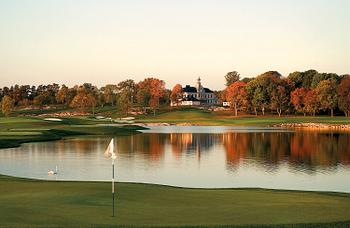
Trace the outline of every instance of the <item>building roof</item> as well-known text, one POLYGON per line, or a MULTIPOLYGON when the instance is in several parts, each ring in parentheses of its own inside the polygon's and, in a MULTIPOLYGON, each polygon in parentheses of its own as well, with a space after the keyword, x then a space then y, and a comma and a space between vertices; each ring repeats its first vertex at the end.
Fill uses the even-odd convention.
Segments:
MULTIPOLYGON (((195 87, 189 86, 191 85, 187 85, 183 88, 183 92, 192 93, 197 93, 197 88, 195 87)), ((203 88, 204 92, 207 93, 213 93, 213 91, 208 88, 203 88)))
POLYGON ((213 91, 207 88, 204 88, 205 93, 213 93, 213 91))
POLYGON ((189 85, 185 85, 187 86, 183 88, 183 92, 192 93, 197 93, 197 89, 196 88, 189 85))

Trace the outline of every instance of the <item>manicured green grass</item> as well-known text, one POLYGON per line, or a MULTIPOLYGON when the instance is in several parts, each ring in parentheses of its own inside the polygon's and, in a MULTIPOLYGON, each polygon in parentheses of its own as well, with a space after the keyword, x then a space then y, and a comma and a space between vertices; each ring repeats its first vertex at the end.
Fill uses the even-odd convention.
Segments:
POLYGON ((166 112, 161 113, 155 116, 146 116, 137 120, 139 122, 147 123, 154 122, 177 123, 189 123, 201 125, 264 125, 268 125, 286 123, 300 123, 309 122, 318 123, 341 124, 350 124, 350 118, 344 117, 334 117, 324 116, 314 117, 292 116, 288 117, 268 116, 243 116, 235 117, 232 112, 211 112, 203 110, 191 108, 187 108, 183 109, 176 109, 172 111, 166 112))
POLYGON ((116 217, 111 217, 111 202, 110 183, 96 182, 67 182, 39 181, 0 176, 0 225, 5 226, 89 226, 93 224, 107 225, 118 224, 137 226, 143 225, 158 226, 193 226, 262 224, 303 224, 302 227, 312 224, 332 223, 332 225, 341 227, 350 223, 336 223, 350 220, 350 194, 266 190, 260 189, 218 189, 214 190, 202 189, 187 189, 145 184, 117 183, 116 217))
POLYGON ((96 125, 105 122, 96 120, 88 117, 62 118, 62 121, 47 121, 42 118, 26 117, 18 117, 4 118, 4 117, 0 119, 0 148, 16 147, 22 143, 55 140, 62 139, 63 137, 83 135, 125 135, 136 134, 140 130, 145 128, 135 126, 108 126, 96 125))

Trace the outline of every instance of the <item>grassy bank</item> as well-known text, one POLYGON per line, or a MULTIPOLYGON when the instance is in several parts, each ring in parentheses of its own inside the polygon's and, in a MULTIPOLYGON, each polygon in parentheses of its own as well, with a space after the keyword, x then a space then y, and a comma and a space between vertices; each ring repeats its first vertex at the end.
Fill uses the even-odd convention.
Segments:
POLYGON ((88 135, 128 135, 137 133, 137 130, 144 129, 137 126, 109 126, 97 125, 105 122, 99 121, 85 117, 77 118, 63 118, 62 121, 47 121, 42 118, 26 117, 12 117, 10 118, 0 118, 0 148, 16 147, 23 143, 30 142, 45 141, 56 140, 71 136, 88 135))
POLYGON ((183 123, 188 123, 202 125, 268 125, 286 123, 305 123, 310 122, 315 123, 338 124, 350 124, 350 118, 342 117, 336 117, 322 116, 314 117, 292 116, 285 117, 271 116, 239 116, 237 117, 233 115, 233 112, 211 112, 209 111, 191 108, 185 108, 183 109, 175 109, 171 111, 163 112, 154 116, 145 116, 138 119, 138 122, 145 123, 149 123, 160 122, 176 124, 183 123))
POLYGON ((111 204, 110 183, 86 182, 61 182, 39 181, 0 176, 0 222, 2 226, 51 226, 55 225, 62 226, 88 226, 92 224, 108 225, 117 224, 137 226, 142 225, 167 226, 232 225, 257 224, 263 225, 284 224, 304 224, 303 227, 313 224, 319 226, 325 223, 341 227, 350 224, 339 221, 350 221, 350 194, 306 192, 282 191, 255 189, 219 189, 215 190, 197 189, 187 189, 145 184, 117 183, 116 217, 111 217, 111 204))

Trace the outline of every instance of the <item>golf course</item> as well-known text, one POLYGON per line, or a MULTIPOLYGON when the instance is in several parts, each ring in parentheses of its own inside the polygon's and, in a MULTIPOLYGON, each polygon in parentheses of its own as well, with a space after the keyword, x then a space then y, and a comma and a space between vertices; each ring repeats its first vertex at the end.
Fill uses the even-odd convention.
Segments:
POLYGON ((217 226, 228 227, 237 225, 258 227, 262 226, 271 227, 293 227, 348 227, 350 223, 350 194, 267 190, 261 189, 188 189, 148 184, 116 183, 116 216, 112 218, 110 183, 100 182, 66 182, 44 181, 17 178, 5 176, 0 176, 0 215, 1 227, 83 227, 87 226, 100 227, 108 227, 115 225, 130 227, 142 226, 173 227, 204 227, 217 226))
MULTIPOLYGON (((85 135, 124 135, 137 134, 139 130, 146 129, 139 125, 156 123, 179 124, 214 126, 244 126, 270 126, 275 124, 296 123, 304 123, 341 124, 350 124, 350 118, 344 117, 334 117, 324 116, 314 117, 292 116, 285 117, 267 116, 241 116, 235 117, 232 112, 215 112, 192 108, 183 108, 179 109, 168 109, 161 111, 155 115, 137 116, 134 125, 116 125, 107 120, 98 120, 92 116, 81 116, 60 118, 60 121, 53 121, 46 118, 34 116, 0 117, 0 148, 18 147, 21 143, 32 142, 56 140, 61 139, 65 137, 69 137, 85 135)), ((107 113, 103 112, 98 113, 102 115, 107 113)))
MULTIPOLYGON (((246 227, 346 227, 350 226, 350 194, 329 192, 295 191, 276 190, 253 188, 205 189, 182 188, 150 184, 134 183, 116 183, 116 217, 112 217, 111 196, 111 183, 101 182, 46 181, 5 176, 0 176, 0 227, 108 227, 112 226, 129 227, 213 227, 229 227, 233 226, 246 227)), ((185 109, 166 112, 161 112, 155 116, 142 116, 136 119, 136 125, 112 125, 107 120, 98 120, 92 117, 80 117, 60 118, 60 121, 39 117, 7 117, 0 118, 0 148, 18 147, 23 143, 48 141, 88 135, 126 136, 136 134, 141 130, 146 128, 137 125, 147 123, 167 123, 171 124, 188 123, 195 125, 218 125, 222 126, 241 125, 264 126, 281 123, 302 123, 307 122, 333 124, 350 124, 349 119, 344 117, 259 117, 251 116, 235 117, 226 113, 217 113, 194 109, 185 109)))

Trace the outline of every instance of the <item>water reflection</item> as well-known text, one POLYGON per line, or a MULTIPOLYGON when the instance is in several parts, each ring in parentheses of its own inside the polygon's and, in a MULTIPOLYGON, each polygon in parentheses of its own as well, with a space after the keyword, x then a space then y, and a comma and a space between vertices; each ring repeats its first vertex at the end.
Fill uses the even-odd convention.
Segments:
MULTIPOLYGON (((350 184, 347 180, 350 176, 350 133, 340 132, 286 131, 266 129, 250 129, 246 130, 242 128, 226 130, 214 128, 213 133, 208 132, 210 128, 206 129, 194 128, 193 133, 188 130, 163 132, 152 131, 132 136, 119 137, 116 139, 118 152, 117 163, 117 181, 123 181, 157 183, 188 187, 258 187, 290 189, 340 191, 350 192, 350 184)), ((103 153, 109 141, 108 137, 83 137, 57 141, 25 144, 18 148, 0 150, 0 173, 17 176, 50 179, 47 175, 47 171, 59 164, 59 171, 58 180, 110 180, 110 160, 104 157, 103 153)))
POLYGON ((322 172, 334 170, 339 165, 350 166, 350 134, 333 132, 332 133, 308 132, 298 131, 296 132, 266 132, 244 133, 230 132, 219 134, 191 133, 176 133, 162 134, 156 133, 142 134, 130 137, 124 137, 117 140, 120 153, 140 153, 149 159, 155 161, 160 161, 164 155, 167 146, 169 146, 175 159, 179 159, 183 156, 190 154, 194 155, 199 161, 202 154, 209 153, 215 153, 214 147, 223 146, 226 157, 226 168, 233 171, 243 163, 252 163, 268 172, 274 172, 282 163, 287 163, 292 170, 296 171, 312 173, 318 171, 322 172))

